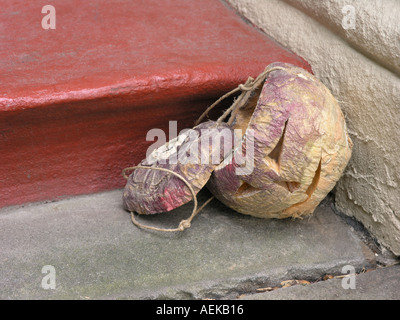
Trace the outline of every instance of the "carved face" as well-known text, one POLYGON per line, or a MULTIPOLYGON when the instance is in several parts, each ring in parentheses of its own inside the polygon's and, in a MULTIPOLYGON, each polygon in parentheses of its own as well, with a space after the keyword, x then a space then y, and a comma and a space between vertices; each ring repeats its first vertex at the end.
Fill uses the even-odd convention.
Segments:
MULTIPOLYGON (((279 66, 285 69, 272 71, 262 86, 255 91, 247 103, 236 114, 232 127, 242 129, 245 138, 251 129, 254 136, 254 170, 246 175, 238 175, 235 170, 239 166, 235 161, 238 157, 232 156, 232 160, 229 164, 223 163, 216 167, 207 185, 210 191, 223 203, 239 212, 263 218, 277 218, 296 217, 311 214, 319 203, 332 189, 342 174, 351 156, 352 143, 347 133, 344 117, 337 102, 330 92, 316 77, 304 70, 285 63, 274 63, 270 67, 279 66)), ((233 152, 246 153, 246 147, 244 144, 241 149, 233 152)))

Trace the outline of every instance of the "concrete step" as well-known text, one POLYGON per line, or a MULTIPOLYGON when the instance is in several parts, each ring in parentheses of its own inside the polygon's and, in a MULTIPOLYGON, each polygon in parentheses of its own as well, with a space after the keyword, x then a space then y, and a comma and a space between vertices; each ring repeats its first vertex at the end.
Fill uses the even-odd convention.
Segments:
MULTIPOLYGON (((377 254, 364 243, 356 230, 333 212, 329 198, 320 205, 313 216, 300 220, 263 220, 237 213, 214 200, 193 220, 190 228, 181 233, 164 233, 140 229, 131 223, 129 213, 122 209, 122 189, 97 194, 75 197, 54 202, 38 203, 0 209, 0 240, 2 247, 0 254, 0 299, 231 299, 235 299, 244 294, 256 293, 259 288, 279 286, 283 280, 301 279, 313 282, 322 279, 324 275, 342 275, 343 266, 352 266, 356 272, 377 268, 377 254)), ((166 228, 177 226, 180 220, 189 216, 192 208, 190 203, 169 213, 137 218, 143 223, 166 228)), ((203 190, 198 198, 200 204, 211 195, 203 190)), ((254 299, 264 297, 258 294, 254 299)))
POLYGON ((351 280, 349 272, 345 278, 339 277, 326 280, 310 284, 302 285, 296 285, 278 289, 267 292, 246 295, 246 294, 240 296, 239 300, 400 300, 400 264, 378 269, 356 275, 351 280))
POLYGON ((199 115, 215 100, 251 76, 255 77, 271 62, 280 61, 292 63, 310 70, 309 65, 301 58, 291 53, 245 22, 220 0, 184 1, 153 0, 121 1, 115 0, 71 1, 55 0, 51 2, 55 14, 51 17, 41 0, 7 2, 2 5, 0 24, 2 35, 0 53, 0 151, 2 163, 0 167, 0 207, 120 188, 126 183, 121 177, 121 170, 142 160, 148 147, 154 141, 146 141, 146 134, 150 129, 159 128, 168 133, 168 121, 178 121, 178 130, 192 127, 199 115), (55 29, 43 29, 41 22, 46 22, 55 17, 55 29))

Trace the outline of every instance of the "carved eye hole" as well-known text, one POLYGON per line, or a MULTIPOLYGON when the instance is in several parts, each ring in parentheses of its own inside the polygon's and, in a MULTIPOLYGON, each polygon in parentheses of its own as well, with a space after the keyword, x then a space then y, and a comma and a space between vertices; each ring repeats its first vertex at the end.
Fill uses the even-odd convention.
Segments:
POLYGON ((254 193, 259 191, 261 190, 257 188, 252 186, 246 182, 243 182, 236 192, 236 195, 240 197, 241 197, 253 194, 254 193))
POLYGON ((292 193, 300 187, 300 183, 295 181, 277 181, 276 183, 287 189, 290 193, 292 193))
POLYGON ((280 159, 283 147, 284 138, 286 133, 287 125, 289 120, 286 120, 282 133, 282 134, 278 142, 274 148, 268 155, 269 158, 275 161, 276 162, 278 170, 280 167, 280 159))
POLYGON ((317 187, 318 184, 320 179, 321 169, 322 163, 322 159, 320 159, 318 167, 316 171, 313 179, 311 183, 306 191, 306 193, 310 199, 311 196, 314 192, 317 187))

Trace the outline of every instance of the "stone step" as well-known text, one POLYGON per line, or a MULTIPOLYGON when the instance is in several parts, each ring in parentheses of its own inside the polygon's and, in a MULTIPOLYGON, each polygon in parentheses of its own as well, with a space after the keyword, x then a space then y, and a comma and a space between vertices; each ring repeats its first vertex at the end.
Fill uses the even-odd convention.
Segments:
POLYGON ((299 285, 291 286, 267 292, 245 295, 240 296, 240 300, 400 300, 400 265, 399 264, 388 267, 381 268, 356 275, 351 279, 349 274, 344 278, 340 277, 305 285, 299 285))
MULTIPOLYGON (((195 217, 190 228, 180 233, 165 233, 140 229, 131 222, 129 214, 122 207, 122 189, 89 195, 79 196, 54 202, 38 203, 0 209, 0 241, 2 245, 0 252, 0 299, 228 299, 235 299, 243 293, 254 293, 260 288, 278 286, 283 280, 298 279, 315 281, 327 274, 340 275, 344 266, 349 265, 357 272, 376 267, 375 253, 365 245, 353 228, 333 212, 329 199, 320 205, 313 216, 304 219, 264 220, 237 213, 214 200, 195 217), (53 283, 50 274, 55 274, 55 288, 47 287, 53 283)), ((168 213, 136 218, 142 223, 165 228, 176 227, 180 220, 189 216, 192 209, 192 202, 168 213)), ((200 193, 199 203, 203 203, 211 195, 205 190, 200 193)))

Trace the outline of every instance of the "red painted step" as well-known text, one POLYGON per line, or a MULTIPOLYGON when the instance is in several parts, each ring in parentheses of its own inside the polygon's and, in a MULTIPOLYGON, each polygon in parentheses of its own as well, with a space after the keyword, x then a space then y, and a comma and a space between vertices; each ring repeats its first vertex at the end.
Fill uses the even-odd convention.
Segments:
POLYGON ((41 11, 46 2, 36 0, 24 1, 1 1, 0 27, 0 207, 122 187, 126 181, 120 176, 123 168, 139 162, 145 156, 146 148, 154 142, 146 142, 146 133, 153 128, 167 129, 169 120, 177 120, 180 129, 193 126, 194 121, 208 105, 221 95, 246 80, 248 76, 256 77, 270 62, 279 61, 292 63, 310 70, 309 65, 301 58, 289 52, 251 26, 247 24, 220 0, 146 0, 124 1, 112 0, 70 1, 54 0, 50 3, 55 9, 56 29, 42 29, 42 19, 47 15, 41 11))

